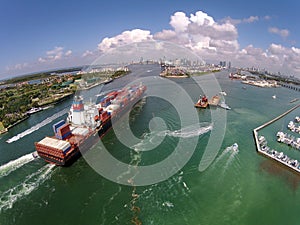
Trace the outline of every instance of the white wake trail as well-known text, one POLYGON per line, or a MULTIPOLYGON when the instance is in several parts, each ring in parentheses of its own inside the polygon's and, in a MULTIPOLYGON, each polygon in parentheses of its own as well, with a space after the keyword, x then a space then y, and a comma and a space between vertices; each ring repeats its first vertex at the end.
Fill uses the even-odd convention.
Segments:
POLYGON ((188 126, 183 128, 179 130, 171 131, 166 131, 166 135, 174 137, 187 138, 198 136, 199 136, 208 132, 213 129, 213 124, 205 124, 205 126, 203 126, 203 123, 199 123, 199 124, 188 126))
POLYGON ((38 130, 42 127, 48 124, 54 120, 68 112, 70 110, 67 108, 63 110, 42 121, 42 122, 37 124, 30 128, 18 134, 11 138, 6 141, 7 143, 11 143, 16 141, 38 130))
POLYGON ((232 162, 237 153, 238 152, 232 152, 227 161, 224 167, 223 173, 224 173, 232 162))
POLYGON ((12 160, 5 164, 1 166, 0 167, 0 178, 6 176, 17 169, 30 162, 34 160, 35 159, 32 154, 32 152, 14 160, 12 160))
POLYGON ((204 122, 202 123, 196 124, 185 127, 179 130, 172 131, 168 130, 158 131, 153 131, 150 133, 144 133, 143 138, 140 142, 136 144, 131 147, 133 149, 137 152, 141 151, 145 151, 145 149, 151 150, 157 147, 163 141, 166 136, 172 137, 187 138, 196 137, 204 134, 212 130, 213 128, 213 124, 211 123, 204 122))
POLYGON ((225 158, 223 157, 227 155, 225 154, 232 150, 232 146, 230 146, 226 148, 222 153, 216 160, 215 163, 217 163, 223 158, 225 158))
POLYGON ((44 182, 51 177, 51 172, 52 172, 55 165, 51 164, 47 164, 41 168, 36 172, 27 176, 23 182, 18 184, 6 191, 2 193, 1 192, 0 201, 0 212, 3 210, 9 209, 13 207, 14 203, 26 196, 28 195, 35 190, 44 182))

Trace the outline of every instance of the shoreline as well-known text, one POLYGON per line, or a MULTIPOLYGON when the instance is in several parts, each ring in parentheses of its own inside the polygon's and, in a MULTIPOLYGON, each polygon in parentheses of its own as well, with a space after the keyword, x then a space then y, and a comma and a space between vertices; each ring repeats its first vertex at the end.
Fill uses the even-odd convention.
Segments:
POLYGON ((160 75, 161 77, 168 78, 187 78, 190 76, 185 75, 181 76, 171 75, 160 75))
POLYGON ((4 129, 7 129, 7 132, 10 131, 8 130, 20 123, 24 121, 30 117, 29 115, 24 115, 26 116, 21 119, 10 125, 6 128, 4 129))
MULTIPOLYGON (((43 111, 65 100, 75 94, 73 93, 71 93, 66 95, 61 98, 46 104, 40 106, 44 109, 40 111, 43 111)), ((26 120, 31 116, 27 114, 25 114, 23 118, 10 125, 3 130, 0 131, 0 135, 4 134, 5 133, 9 132, 9 128, 10 129, 13 127, 26 120)))

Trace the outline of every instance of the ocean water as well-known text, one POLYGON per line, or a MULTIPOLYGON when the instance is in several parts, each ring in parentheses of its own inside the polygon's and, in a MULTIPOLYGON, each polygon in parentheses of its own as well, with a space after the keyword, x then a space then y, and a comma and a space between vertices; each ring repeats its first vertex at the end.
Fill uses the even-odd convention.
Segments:
MULTIPOLYGON (((46 110, 35 114, 0 137, 0 225, 19 224, 64 224, 156 224, 189 224, 287 224, 298 224, 298 212, 300 208, 300 176, 284 168, 256 153, 252 132, 254 128, 284 112, 299 102, 289 103, 293 99, 299 97, 300 93, 286 88, 276 88, 264 89, 246 85, 228 79, 228 70, 215 74, 218 85, 227 93, 226 102, 232 109, 228 111, 218 108, 209 110, 195 109, 191 103, 197 101, 199 95, 215 89, 204 90, 210 84, 212 75, 208 75, 184 79, 173 79, 171 83, 165 83, 159 76, 159 67, 152 65, 142 65, 132 67, 132 74, 116 80, 105 87, 98 87, 90 91, 93 95, 112 89, 116 89, 139 78, 146 78, 154 84, 153 93, 160 92, 161 96, 147 96, 131 111, 128 122, 133 135, 137 138, 137 142, 124 144, 115 131, 111 130, 102 140, 103 145, 114 158, 128 166, 128 171, 118 172, 118 165, 110 165, 111 173, 105 177, 96 172, 83 157, 67 168, 56 167, 46 163, 41 159, 32 159, 31 154, 34 150, 34 142, 41 140, 45 136, 52 136, 52 124, 66 117, 66 113, 71 104, 71 99, 46 110), (177 146, 182 146, 171 160, 164 165, 166 169, 152 170, 152 177, 143 180, 142 168, 156 164, 170 158, 177 146), (208 167, 200 172, 199 165, 204 154, 215 150, 216 156, 208 167), (220 143, 220 149, 207 148, 208 143, 220 143), (160 182, 150 182, 153 177, 164 177, 160 182), (235 142, 239 147, 236 153, 230 147, 235 142), (190 98, 184 103, 184 90, 190 98), (169 168, 174 168, 173 175, 169 177, 170 172, 169 168), (198 121, 194 121, 191 115, 197 115, 198 121), (5 142, 15 136, 12 143, 5 142), (139 179, 145 182, 145 185, 138 183, 139 179), (181 88, 174 92, 173 86, 181 88), (168 101, 163 97, 169 93, 168 101), (118 183, 129 181, 127 185, 118 183)), ((300 113, 300 108, 259 132, 267 137, 270 146, 300 160, 299 152, 276 142, 276 134, 278 130, 286 130, 287 123, 300 113)), ((87 153, 93 155, 104 147, 97 144, 87 153)), ((119 124, 128 134, 125 119, 119 124)), ((101 158, 98 162, 104 163, 101 158)))

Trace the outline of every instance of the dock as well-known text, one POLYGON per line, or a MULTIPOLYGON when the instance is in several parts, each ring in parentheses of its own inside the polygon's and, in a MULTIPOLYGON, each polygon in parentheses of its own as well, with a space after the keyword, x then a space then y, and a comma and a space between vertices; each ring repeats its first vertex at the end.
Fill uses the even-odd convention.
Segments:
POLYGON ((267 157, 268 158, 272 159, 281 164, 296 172, 300 173, 300 171, 299 167, 295 167, 288 163, 284 161, 283 161, 274 155, 273 154, 269 154, 261 149, 258 136, 258 131, 266 127, 271 124, 280 119, 291 112, 299 107, 300 107, 300 104, 297 105, 290 109, 273 119, 256 128, 253 130, 253 134, 257 151, 259 153, 267 157))

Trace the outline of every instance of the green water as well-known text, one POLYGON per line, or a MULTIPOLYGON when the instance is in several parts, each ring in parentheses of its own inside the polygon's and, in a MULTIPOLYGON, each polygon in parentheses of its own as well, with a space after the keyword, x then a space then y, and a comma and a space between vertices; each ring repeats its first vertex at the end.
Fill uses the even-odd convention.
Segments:
MULTIPOLYGON (((29 156, 19 163, 20 167, 15 169, 11 167, 0 170, 0 225, 17 224, 63 224, 133 224, 133 220, 140 221, 144 224, 196 224, 299 224, 300 194, 300 176, 285 169, 256 153, 252 132, 254 128, 286 111, 297 103, 288 103, 292 99, 299 97, 300 93, 285 88, 265 89, 249 86, 245 86, 238 81, 228 80, 228 70, 215 74, 222 89, 227 93, 226 102, 232 109, 226 112, 226 129, 225 136, 217 157, 205 171, 199 172, 198 167, 212 131, 200 135, 194 152, 190 160, 171 177, 159 183, 135 187, 118 184, 105 178, 94 171, 82 157, 69 168, 50 167, 40 159, 31 160, 29 156), (227 147, 236 142, 239 146, 239 151, 236 155, 231 151, 224 153, 227 147), (277 99, 271 98, 276 93, 277 99)), ((67 101, 45 111, 37 113, 2 136, 0 140, 0 166, 34 151, 33 143, 40 140, 46 135, 52 135, 52 123, 64 118, 66 114, 58 117, 48 124, 10 144, 6 143, 6 140, 39 123, 70 106, 71 100, 67 101)), ((139 148, 151 144, 147 138, 150 133, 148 123, 155 116, 165 121, 166 126, 165 133, 181 129, 179 116, 172 105, 163 100, 152 97, 142 101, 130 114, 131 129, 136 136, 145 138, 139 148)), ((135 165, 151 165, 167 158, 178 144, 179 138, 171 135, 166 135, 160 145, 151 151, 135 151, 123 145, 111 130, 102 140, 111 155, 123 162, 135 165)), ((287 123, 300 113, 299 109, 259 132, 267 137, 269 145, 299 159, 300 153, 276 142, 276 132, 281 129, 285 130, 287 123)), ((134 67, 133 74, 113 82, 107 88, 117 88, 137 77, 153 76, 159 74, 159 68, 149 65, 134 67), (151 73, 145 72, 151 68, 151 73)), ((182 79, 174 81, 188 92, 192 100, 196 101, 201 93, 195 82, 190 79, 182 79)), ((199 125, 203 126, 211 123, 211 114, 209 110, 195 110, 192 105, 187 111, 194 109, 199 117, 199 125)), ((184 138, 185 151, 189 151, 190 141, 198 136, 184 138)), ((204 85, 209 75, 193 78, 204 85)), ((101 147, 97 145, 91 149, 91 154, 101 147)), ((180 99, 180 92, 174 94, 174 98, 180 99)), ((163 87, 167 91, 168 87, 163 87)))

